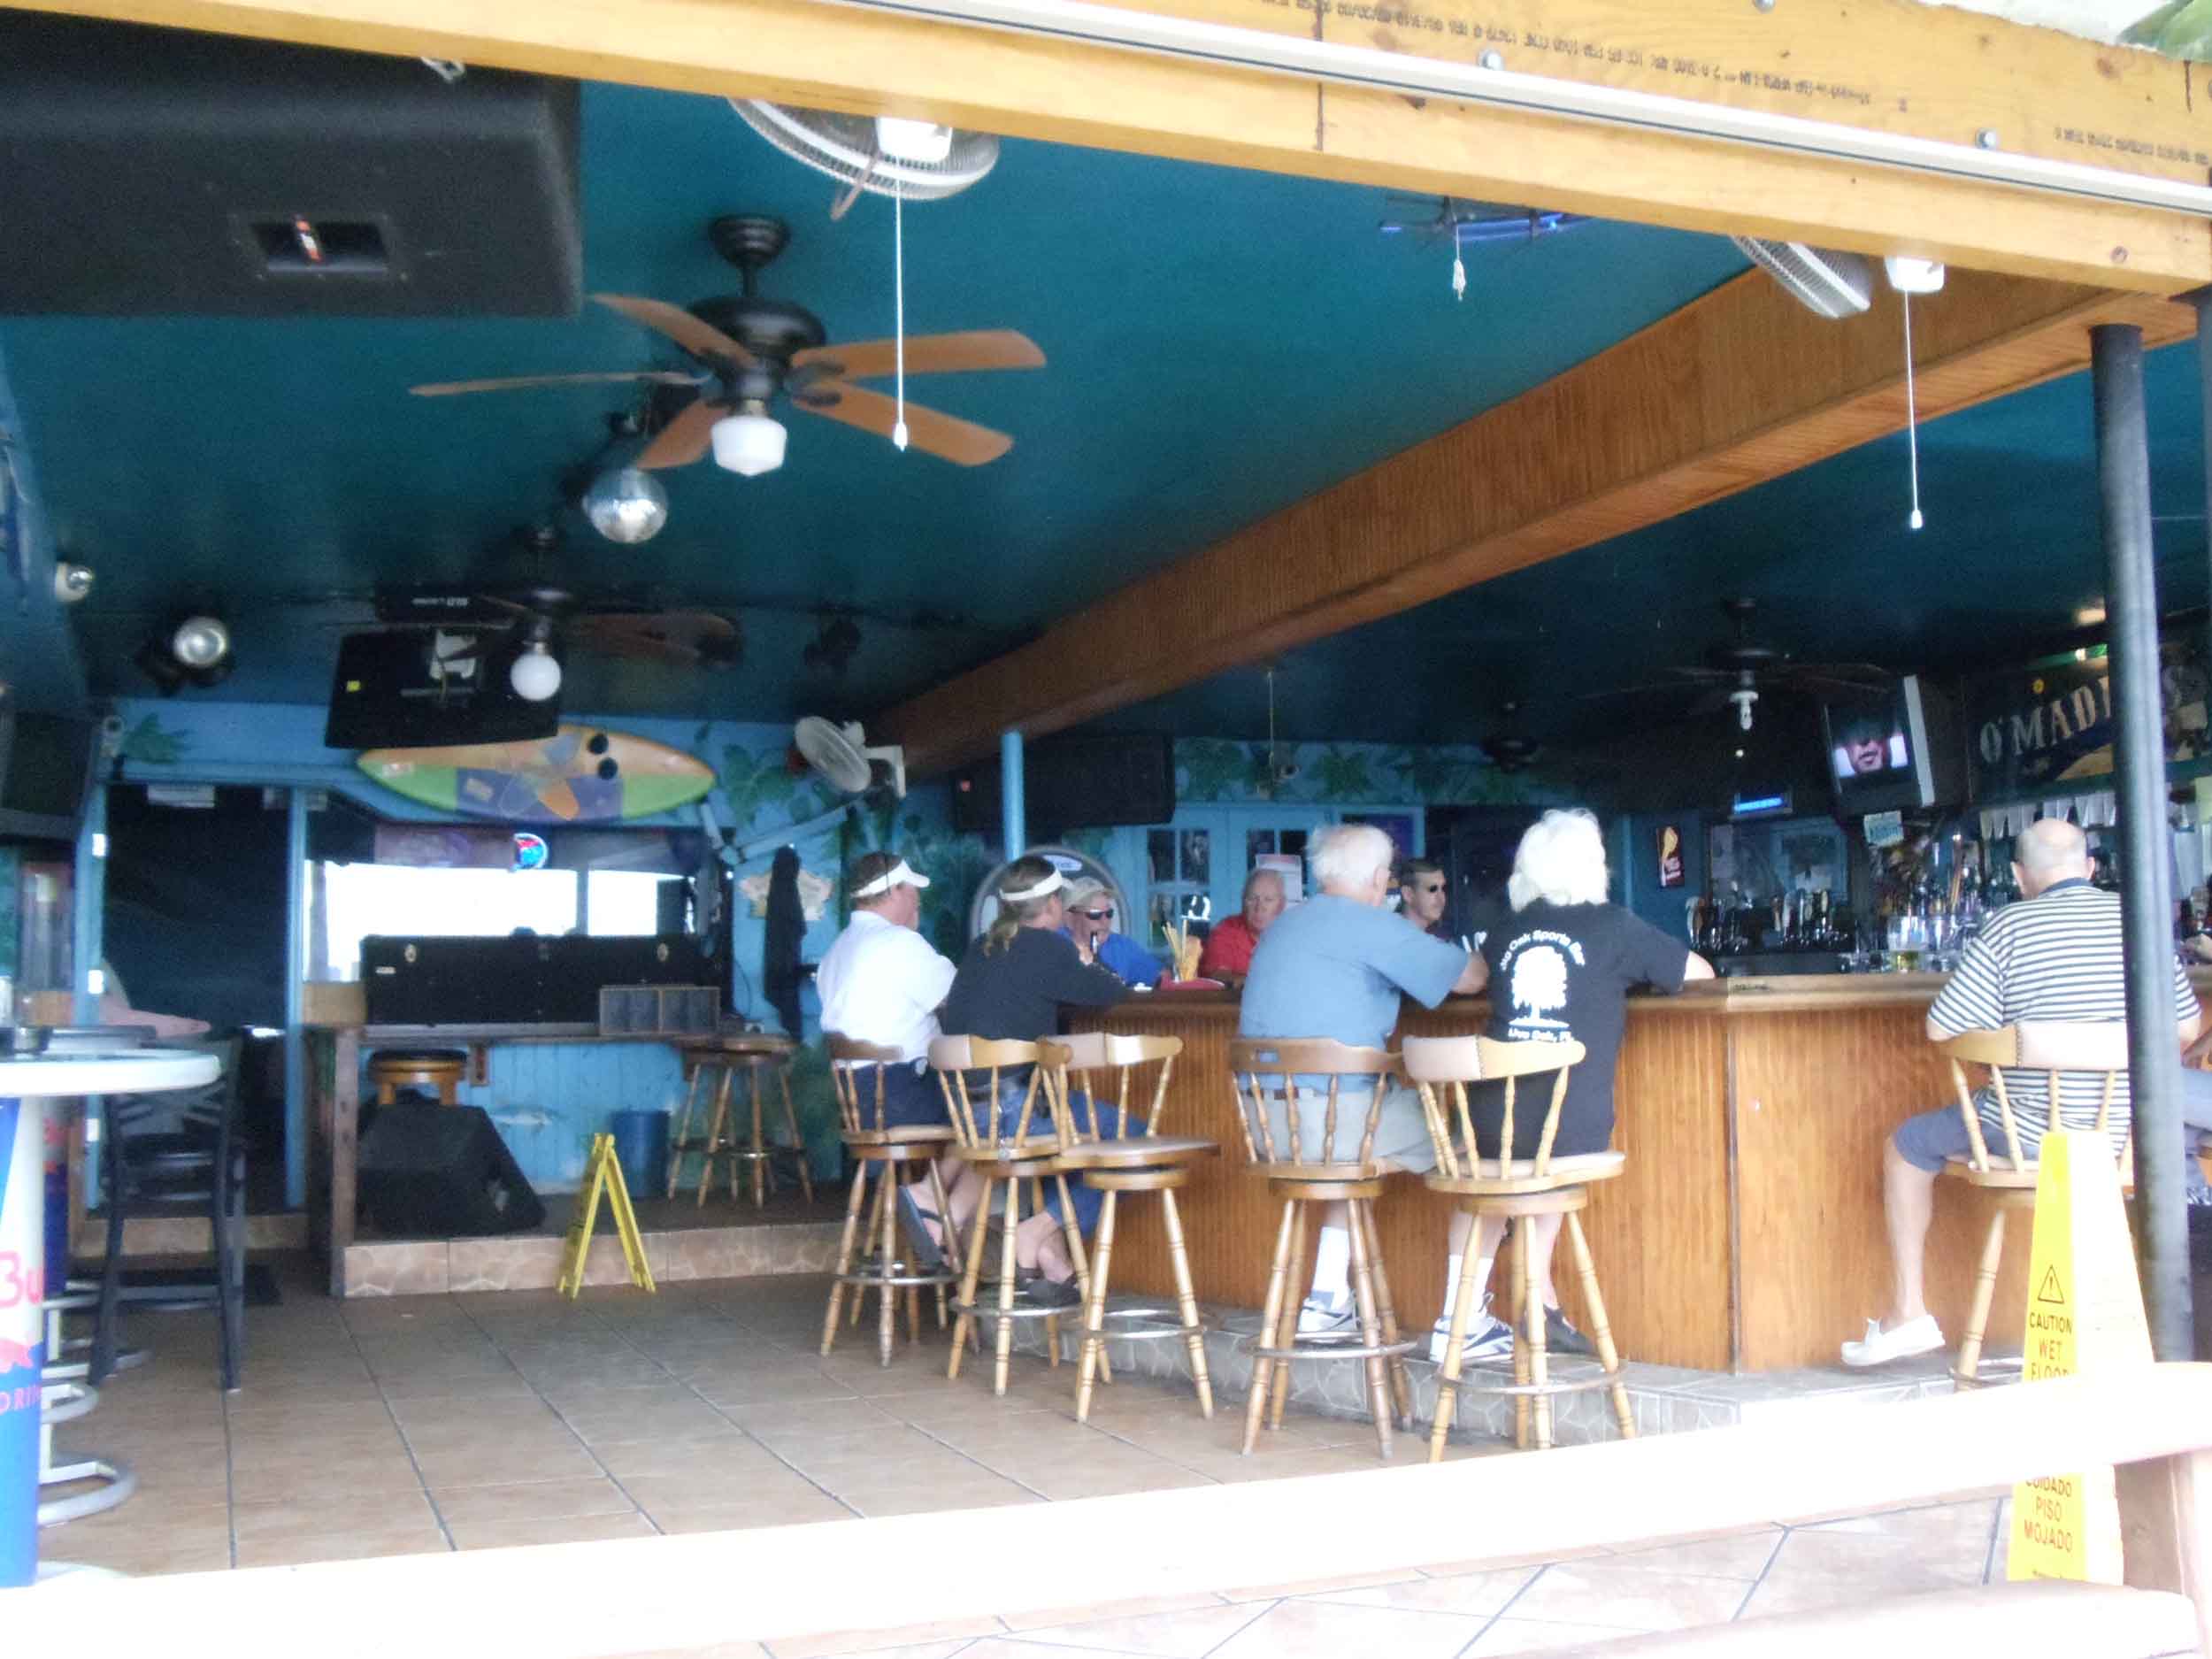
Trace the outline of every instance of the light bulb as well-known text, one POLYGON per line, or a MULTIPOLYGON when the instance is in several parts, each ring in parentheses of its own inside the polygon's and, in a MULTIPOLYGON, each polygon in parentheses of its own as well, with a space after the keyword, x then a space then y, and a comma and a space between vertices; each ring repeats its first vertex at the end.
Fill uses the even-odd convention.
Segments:
POLYGON ((595 478, 584 497, 583 507, 593 527, 604 538, 620 544, 638 544, 651 539, 664 527, 669 512, 665 490, 651 472, 632 466, 604 470, 595 478))
POLYGON ((731 415, 715 422, 710 432, 716 465, 746 477, 756 476, 779 469, 785 459, 787 434, 782 424, 755 408, 731 415))
POLYGON ((188 618, 176 629, 172 637, 172 649, 178 662, 191 670, 206 670, 222 662, 230 650, 231 641, 227 626, 219 618, 203 615, 188 618))
POLYGON ((561 666, 542 641, 533 641, 516 657, 510 669, 510 683, 516 695, 526 701, 541 702, 550 699, 558 692, 562 680, 561 666))

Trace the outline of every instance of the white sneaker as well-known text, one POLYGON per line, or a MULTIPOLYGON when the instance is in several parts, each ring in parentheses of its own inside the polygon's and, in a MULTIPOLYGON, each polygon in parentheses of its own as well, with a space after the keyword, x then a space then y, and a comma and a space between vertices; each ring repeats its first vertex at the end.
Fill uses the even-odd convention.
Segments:
POLYGON ((1847 1367, 1863 1368, 1926 1354, 1946 1347, 1945 1340, 1932 1315, 1924 1315, 1886 1332, 1878 1320, 1869 1320, 1864 1339, 1843 1342, 1840 1359, 1847 1367))
MULTIPOLYGON (((1463 1337, 1461 1347, 1462 1363, 1505 1356, 1511 1353, 1514 1342, 1513 1329, 1490 1314, 1490 1297, 1486 1294, 1481 1308, 1463 1337)), ((1443 1363, 1448 1348, 1449 1317, 1440 1318, 1432 1328, 1428 1347, 1428 1356, 1433 1363, 1443 1363)))
POLYGON ((1335 1334, 1356 1330, 1358 1323, 1356 1302, 1350 1297, 1339 1298, 1310 1295, 1301 1306, 1296 1328, 1298 1337, 1335 1334))

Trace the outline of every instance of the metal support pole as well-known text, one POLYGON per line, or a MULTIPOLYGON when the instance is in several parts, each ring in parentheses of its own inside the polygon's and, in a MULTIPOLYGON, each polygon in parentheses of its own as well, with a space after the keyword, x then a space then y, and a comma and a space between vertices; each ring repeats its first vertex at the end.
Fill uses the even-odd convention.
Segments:
POLYGON ((2123 853, 2123 925, 2141 1276, 2154 1354, 2161 1360, 2189 1360, 2193 1343, 2177 1019, 2174 1011, 2174 942, 2159 649, 2141 333, 2134 325, 2093 327, 2093 376, 2103 538, 2108 565, 2111 685, 2116 726, 2115 757, 2123 853))
POLYGON ((288 792, 288 914, 284 995, 285 1164, 285 1201, 288 1210, 303 1209, 307 1200, 308 1156, 307 1101, 303 985, 307 958, 307 937, 311 918, 308 914, 307 852, 308 826, 306 791, 296 786, 288 792))
POLYGON ((104 968, 104 895, 108 850, 107 819, 107 787, 96 781, 88 792, 74 853, 72 927, 72 1018, 76 1025, 98 1025, 100 999, 106 987, 104 968))
POLYGON ((1017 728, 1001 733, 1001 760, 1002 827, 1006 859, 1017 857, 1027 845, 1024 768, 1024 738, 1017 728))

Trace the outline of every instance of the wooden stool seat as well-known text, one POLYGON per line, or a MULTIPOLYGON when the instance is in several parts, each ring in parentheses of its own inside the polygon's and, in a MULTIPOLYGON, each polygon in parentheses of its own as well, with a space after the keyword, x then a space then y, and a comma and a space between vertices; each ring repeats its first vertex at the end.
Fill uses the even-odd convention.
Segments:
POLYGON ((911 1166, 922 1166, 935 1215, 948 1217, 949 1207, 937 1166, 954 1134, 947 1125, 885 1125, 885 1066, 902 1063, 896 1049, 875 1046, 831 1033, 825 1039, 841 1117, 841 1139, 855 1165, 819 1351, 826 1358, 833 1350, 846 1290, 854 1289, 851 1316, 856 1323, 869 1289, 879 1294, 879 1363, 888 1367, 895 1347, 895 1308, 903 1292, 910 1344, 919 1340, 918 1292, 924 1286, 934 1287, 939 1329, 947 1325, 946 1287, 957 1280, 949 1265, 958 1252, 947 1220, 947 1247, 938 1267, 927 1270, 902 1259, 898 1209, 901 1176, 911 1166), (862 1259, 861 1217, 868 1202, 872 1172, 874 1208, 867 1221, 865 1260, 862 1259))
POLYGON ((1080 1295, 1087 1302, 1091 1284, 1086 1251, 1075 1220, 1061 1155, 1069 1142, 1052 1044, 954 1035, 932 1041, 928 1062, 941 1091, 958 1140, 952 1154, 979 1172, 985 1185, 968 1234, 948 1379, 957 1379, 968 1340, 982 1318, 995 1319, 995 1394, 1004 1395, 1010 1377, 1013 1322, 1040 1317, 1045 1321, 1048 1363, 1056 1367, 1060 1361, 1058 1308, 1018 1300, 1017 1236, 1025 1196, 1032 1214, 1045 1213, 1047 1179, 1056 1186, 1063 1233, 1080 1295), (1005 1193, 1001 1233, 1002 1255, 995 1305, 987 1308, 978 1298, 994 1192, 1002 1186, 1005 1193), (1012 1125, 1006 1125, 1000 1102, 1002 1080, 1009 1071, 1026 1077, 1012 1125))
MULTIPOLYGON (((1936 1045, 1947 1057, 1970 1148, 1965 1157, 1947 1159, 1941 1174, 1993 1194, 1992 1212, 1966 1326, 1952 1371, 1955 1385, 1964 1389, 1981 1383, 1981 1352, 2001 1261, 2008 1214, 2032 1208, 2040 1168, 2035 1159, 1991 1154, 1964 1067, 1969 1064, 1985 1066, 2008 1145, 2016 1149, 2023 1144, 2007 1083, 2006 1069, 2041 1072, 2053 1129, 2089 1128, 2109 1141, 2114 1114, 2124 1096, 2129 1065, 2124 1020, 2103 1022, 2023 1022, 1996 1030, 1969 1032, 1936 1045), (2062 1084, 2068 1076, 2094 1077, 2099 1098, 2093 1125, 2081 1125, 2079 1108, 2070 1108, 2062 1084), (2067 1110, 2075 1110, 2076 1123, 2066 1123, 2067 1110)), ((2132 1191, 2132 1135, 2128 1136, 2116 1164, 2124 1191, 2132 1191)))
POLYGON ((453 1051, 383 1051, 377 1052, 369 1062, 369 1077, 375 1088, 378 1104, 393 1104, 400 1087, 426 1087, 434 1090, 442 1105, 457 1104, 459 1087, 466 1069, 466 1055, 453 1051))
POLYGON ((1180 1038, 1087 1032, 1044 1045, 1068 1146, 1059 1163, 1102 1196, 1086 1296, 1077 1398, 1077 1421, 1087 1423, 1096 1379, 1107 1371, 1107 1321, 1122 1340, 1179 1340, 1186 1345, 1202 1417, 1211 1418, 1214 1401, 1177 1195, 1197 1164, 1219 1153, 1218 1144, 1207 1139, 1160 1134, 1174 1064, 1183 1048, 1180 1038), (1174 1308, 1107 1304, 1120 1196, 1148 1192, 1159 1195, 1176 1293, 1174 1308), (1102 1133, 1102 1112, 1115 1113, 1121 1133, 1110 1138, 1102 1133), (1156 1066, 1148 1092, 1144 1073, 1156 1066), (1148 1108, 1137 1110, 1149 1093, 1148 1108))
MULTIPOLYGON (((1579 1219, 1592 1183, 1618 1177, 1625 1155, 1613 1151, 1552 1156, 1571 1068, 1586 1058, 1581 1042, 1503 1041, 1477 1036, 1405 1040, 1402 1063, 1418 1088, 1439 1163, 1424 1185, 1454 1197, 1479 1228, 1484 1217, 1502 1218, 1512 1253, 1513 1383, 1503 1386, 1476 1386, 1482 1391, 1509 1395, 1515 1402, 1517 1445, 1545 1450, 1552 1445, 1553 1397, 1598 1386, 1608 1389, 1622 1439, 1635 1438, 1634 1423, 1594 1266, 1579 1219), (1563 1217, 1599 1360, 1597 1375, 1554 1377, 1547 1348, 1548 1313, 1540 1293, 1532 1224, 1547 1216, 1563 1217), (1521 1078, 1552 1074, 1550 1095, 1533 1157, 1514 1159, 1516 1091, 1521 1078), (1468 1086, 1488 1080, 1502 1080, 1498 1158, 1480 1158, 1468 1086)), ((1440 1461, 1454 1417, 1463 1370, 1463 1348, 1479 1286, 1471 1261, 1455 1286, 1430 1444, 1430 1462, 1440 1461)))
POLYGON ((1363 1368, 1379 1455, 1392 1455, 1394 1423, 1412 1423, 1412 1390, 1403 1356, 1414 1345, 1401 1340, 1372 1208, 1395 1171, 1372 1154, 1387 1081, 1398 1072, 1395 1055, 1319 1039, 1237 1040, 1229 1044, 1228 1061, 1250 1177, 1265 1181, 1269 1195, 1283 1206, 1254 1357, 1242 1450, 1250 1455, 1263 1426, 1281 1427, 1294 1359, 1358 1361, 1363 1368), (1297 1321, 1308 1284, 1308 1210, 1313 1204, 1343 1202, 1348 1212, 1352 1289, 1358 1311, 1358 1340, 1297 1337, 1297 1321), (1324 1161, 1306 1160, 1304 1128, 1319 1118, 1318 1151, 1340 1154, 1348 1149, 1339 1139, 1340 1106, 1360 1130, 1356 1156, 1324 1161), (1326 1079, 1325 1094, 1317 1109, 1310 1080, 1314 1076, 1326 1079))
MULTIPOLYGON (((1534 1160, 1513 1160, 1502 1166, 1505 1173, 1453 1177, 1432 1174, 1423 1177, 1425 1186, 1437 1192, 1471 1197, 1539 1194, 1581 1187, 1588 1183, 1615 1179, 1624 1171, 1625 1154, 1609 1151, 1552 1158, 1540 1173, 1534 1160)), ((1486 1166, 1494 1170, 1501 1167, 1494 1158, 1486 1166)), ((1477 1160, 1468 1156, 1465 1166, 1473 1167, 1477 1160)))
POLYGON ((1201 1138, 1148 1135, 1118 1140, 1087 1142, 1065 1153, 1063 1161, 1071 1169, 1086 1171, 1116 1170, 1145 1170, 1194 1164, 1219 1154, 1219 1142, 1201 1138))
POLYGON ((764 1130, 764 1074, 772 1073, 780 1092, 786 1125, 795 1156, 800 1187, 810 1206, 814 1198, 804 1138, 798 1126, 788 1073, 798 1044, 779 1033, 740 1033, 682 1046, 679 1050, 687 1080, 687 1094, 670 1141, 666 1196, 676 1197, 684 1158, 695 1153, 702 1160, 695 1204, 703 1208, 718 1157, 726 1161, 733 1202, 740 1198, 739 1165, 750 1165, 750 1192, 757 1209, 764 1206, 775 1180, 771 1164, 776 1154, 764 1130), (750 1109, 750 1134, 741 1141, 733 1118, 732 1094, 738 1073, 746 1075, 750 1109), (695 1135, 692 1125, 703 1084, 709 1100, 703 1132, 695 1135))

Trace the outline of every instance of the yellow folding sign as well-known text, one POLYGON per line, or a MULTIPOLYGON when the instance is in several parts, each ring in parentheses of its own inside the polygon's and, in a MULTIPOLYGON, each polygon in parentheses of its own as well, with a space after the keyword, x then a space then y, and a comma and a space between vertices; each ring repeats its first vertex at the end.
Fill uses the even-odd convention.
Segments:
POLYGON ((586 1165, 586 1180, 566 1240, 557 1288, 563 1295, 573 1300, 582 1286, 587 1258, 603 1194, 610 1202, 632 1284, 649 1293, 657 1292, 614 1148, 612 1134, 594 1135, 586 1165))

